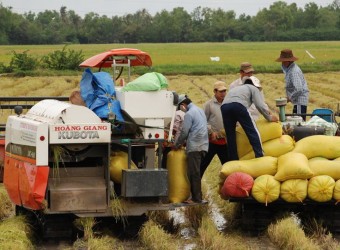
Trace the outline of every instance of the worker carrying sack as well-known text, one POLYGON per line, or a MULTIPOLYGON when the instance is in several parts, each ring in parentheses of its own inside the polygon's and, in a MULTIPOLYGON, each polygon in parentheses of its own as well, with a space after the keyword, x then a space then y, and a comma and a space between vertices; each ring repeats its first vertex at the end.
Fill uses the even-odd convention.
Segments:
POLYGON ((85 101, 87 107, 96 113, 100 118, 104 119, 108 119, 110 114, 114 115, 116 120, 120 121, 124 121, 121 110, 120 102, 116 98, 116 94, 113 81, 109 73, 105 72, 100 72, 92 73, 88 67, 84 72, 80 84, 80 90, 82 99, 85 101))

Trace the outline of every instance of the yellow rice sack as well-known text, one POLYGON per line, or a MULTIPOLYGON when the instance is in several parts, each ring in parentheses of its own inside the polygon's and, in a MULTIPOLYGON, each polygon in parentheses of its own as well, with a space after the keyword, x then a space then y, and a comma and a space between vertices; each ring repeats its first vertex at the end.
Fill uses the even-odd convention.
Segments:
POLYGON ((312 171, 313 171, 314 175, 314 176, 323 175, 327 175, 331 177, 335 180, 339 180, 340 178, 340 161, 334 160, 329 160, 325 158, 318 157, 314 157, 309 160, 309 166, 312 171))
POLYGON ((167 159, 168 179, 169 191, 168 198, 171 203, 180 203, 188 199, 190 195, 190 184, 187 175, 187 167, 186 154, 184 149, 177 150, 171 150, 168 154, 167 159))
POLYGON ((284 181, 290 179, 308 179, 312 177, 313 176, 313 172, 312 171, 309 167, 308 159, 307 158, 304 154, 300 153, 293 152, 289 152, 279 157, 278 158, 278 170, 274 177, 275 177, 276 180, 280 181, 284 181))
POLYGON ((297 152, 302 153, 309 159, 315 157, 323 157, 329 159, 334 159, 340 157, 340 137, 336 136, 316 135, 312 135, 314 136, 309 136, 302 139, 297 142, 296 143, 293 152, 297 152))
MULTIPOLYGON (((287 135, 282 135, 281 137, 270 140, 262 144, 265 156, 269 156, 278 157, 293 150, 295 145, 295 141, 294 140, 291 136, 287 135)), ((243 160, 246 159, 251 159, 255 158, 255 155, 253 150, 251 150, 251 151, 239 159, 243 160)))
POLYGON ((265 156, 263 157, 247 160, 236 160, 227 162, 223 164, 220 173, 221 179, 224 179, 231 174, 235 172, 243 172, 248 174, 255 178, 259 176, 267 174, 269 175, 273 175, 276 173, 277 169, 277 157, 265 156))
POLYGON ((329 176, 325 175, 319 175, 321 176, 316 176, 311 178, 308 183, 308 197, 312 200, 319 202, 326 202, 331 200, 333 196, 334 186, 335 188, 335 182, 333 178, 329 176))
MULTIPOLYGON (((259 119, 261 120, 256 121, 256 125, 259 132, 262 143, 282 136, 282 127, 281 123, 269 122, 264 119, 259 119)), ((250 144, 246 134, 241 126, 236 127, 236 139, 238 154, 239 158, 241 158, 252 150, 252 146, 250 144)))
POLYGON ((251 193, 255 200, 259 201, 258 202, 267 204, 272 202, 278 199, 280 194, 280 182, 274 179, 274 177, 270 175, 262 175, 255 179, 252 189, 251 193))
MULTIPOLYGON (((115 151, 111 153, 110 160, 110 169, 109 167, 110 174, 110 178, 113 182, 118 183, 120 184, 122 179, 122 170, 124 169, 128 169, 128 155, 126 152, 122 151, 115 151)), ((137 169, 136 165, 131 160, 131 169, 137 169)))
POLYGON ((291 179, 285 181, 281 183, 280 196, 281 198, 287 202, 303 202, 303 201, 307 196, 307 194, 308 180, 304 179, 291 179))
POLYGON ((340 202, 340 180, 337 180, 335 183, 333 194, 333 199, 336 200, 336 203, 340 202))

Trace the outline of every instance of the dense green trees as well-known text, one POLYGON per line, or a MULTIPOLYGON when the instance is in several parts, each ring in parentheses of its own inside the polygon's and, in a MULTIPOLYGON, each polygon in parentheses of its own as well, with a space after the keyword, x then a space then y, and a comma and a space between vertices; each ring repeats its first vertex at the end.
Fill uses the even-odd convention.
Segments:
POLYGON ((115 16, 109 17, 105 15, 101 16, 92 12, 87 14, 82 18, 72 10, 68 10, 62 6, 59 11, 52 10, 36 13, 29 12, 22 15, 12 12, 11 7, 3 7, 0 2, 0 44, 49 44, 72 43, 126 43, 169 42, 221 42, 230 40, 251 41, 297 41, 320 40, 340 40, 340 0, 334 0, 330 6, 322 7, 312 2, 299 9, 295 3, 289 4, 283 1, 274 2, 269 8, 262 9, 254 17, 243 14, 237 17, 235 12, 231 10, 216 9, 197 7, 190 13, 181 7, 175 8, 171 11, 163 10, 152 17, 145 8, 133 14, 127 14, 123 16, 115 16))

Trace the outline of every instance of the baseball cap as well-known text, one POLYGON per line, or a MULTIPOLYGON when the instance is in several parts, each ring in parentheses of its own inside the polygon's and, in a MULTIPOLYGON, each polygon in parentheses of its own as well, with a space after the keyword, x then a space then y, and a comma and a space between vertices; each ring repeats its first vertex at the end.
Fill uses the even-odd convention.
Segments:
POLYGON ((186 94, 183 94, 179 95, 178 101, 178 105, 182 103, 184 100, 188 98, 186 94))
POLYGON ((225 82, 221 81, 218 81, 214 83, 214 90, 222 91, 227 89, 225 82))
POLYGON ((246 73, 254 72, 255 71, 253 67, 252 68, 252 64, 248 62, 243 62, 242 64, 241 62, 240 70, 246 73))

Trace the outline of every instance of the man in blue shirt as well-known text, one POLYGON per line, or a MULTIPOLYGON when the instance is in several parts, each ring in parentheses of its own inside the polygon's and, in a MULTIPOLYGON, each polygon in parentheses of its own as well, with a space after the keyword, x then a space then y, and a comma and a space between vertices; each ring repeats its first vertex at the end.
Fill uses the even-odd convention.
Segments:
MULTIPOLYGON (((282 69, 285 76, 285 85, 287 100, 288 102, 292 102, 293 106, 293 114, 307 114, 307 109, 309 96, 309 92, 306 80, 305 79, 303 73, 299 67, 295 62, 298 58, 293 56, 292 50, 288 49, 285 49, 281 51, 280 57, 275 60, 282 63, 282 69)), ((302 115, 303 120, 306 120, 306 116, 302 115)))
POLYGON ((207 120, 204 111, 193 104, 191 100, 186 96, 183 100, 179 100, 179 105, 181 110, 185 112, 184 120, 182 126, 179 137, 174 142, 175 146, 173 147, 178 148, 186 142, 187 166, 187 173, 190 184, 191 194, 192 198, 192 202, 201 203, 202 199, 201 183, 200 168, 201 162, 208 150, 209 144, 208 135, 207 120))

